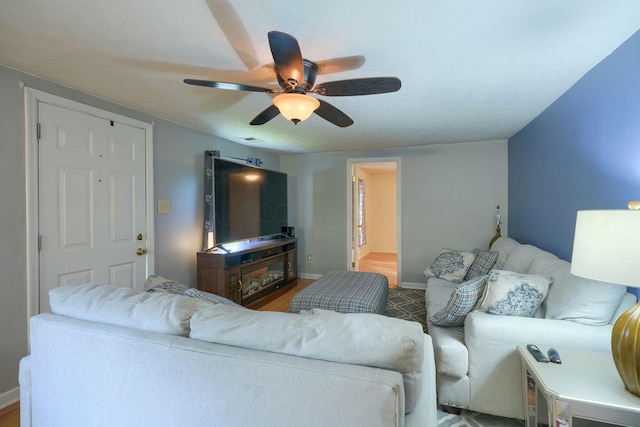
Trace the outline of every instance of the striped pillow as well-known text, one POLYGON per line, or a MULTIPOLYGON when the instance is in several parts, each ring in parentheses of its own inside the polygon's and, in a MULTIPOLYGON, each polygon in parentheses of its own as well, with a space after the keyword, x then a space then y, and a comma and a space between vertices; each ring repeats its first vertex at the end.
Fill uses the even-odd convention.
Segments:
POLYGON ((498 253, 493 251, 488 251, 477 248, 472 251, 475 255, 475 259, 469 268, 464 278, 465 281, 480 276, 488 274, 490 270, 494 267, 498 257, 498 253))
POLYGON ((430 317, 429 320, 435 325, 448 327, 459 326, 463 326, 467 314, 471 312, 483 293, 489 275, 483 275, 465 282, 457 286, 452 293, 446 307, 445 307, 430 317))
POLYGON ((187 289, 182 295, 194 298, 198 298, 202 299, 218 304, 228 305, 241 306, 240 305, 224 297, 218 295, 192 288, 187 289))

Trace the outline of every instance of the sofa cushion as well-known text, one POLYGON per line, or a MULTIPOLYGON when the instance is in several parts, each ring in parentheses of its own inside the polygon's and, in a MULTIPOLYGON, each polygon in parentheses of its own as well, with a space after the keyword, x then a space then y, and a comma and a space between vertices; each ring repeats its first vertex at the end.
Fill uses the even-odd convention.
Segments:
POLYGON ((512 251, 517 247, 521 245, 520 243, 508 237, 500 237, 491 245, 490 250, 498 253, 498 257, 494 266, 494 268, 499 270, 503 270, 506 261, 512 251))
POLYGON ((530 275, 500 270, 491 270, 483 295, 478 305, 478 310, 491 314, 514 316, 533 317, 547 294, 552 281, 550 276, 530 275))
POLYGON ((436 369, 439 374, 458 379, 462 379, 468 374, 469 362, 469 355, 467 347, 465 343, 465 328, 461 327, 441 327, 429 324, 429 334, 433 341, 434 351, 436 363, 436 369))
POLYGON ((464 252, 448 249, 442 249, 439 254, 430 266, 424 272, 425 277, 435 277, 457 283, 462 282, 469 268, 475 259, 475 255, 471 252, 464 252))
POLYGON ((627 290, 625 286, 578 277, 571 274, 568 268, 563 273, 556 277, 545 302, 545 317, 551 319, 569 320, 578 323, 595 326, 602 326, 609 323, 621 302, 627 290))
POLYGON ((520 273, 527 273, 536 255, 545 252, 534 246, 526 244, 523 244, 513 248, 505 262, 504 266, 500 269, 520 273))
POLYGON ((463 326, 467 314, 470 313, 482 295, 487 281, 488 275, 485 274, 462 283, 455 288, 448 301, 447 306, 432 315, 429 319, 433 324, 446 327, 457 326, 463 326))
POLYGON ((367 313, 298 315, 290 313, 252 311, 245 308, 225 305, 216 305, 197 312, 191 319, 191 338, 217 343, 329 361, 382 368, 399 372, 403 375, 405 392, 405 412, 412 412, 422 386, 422 372, 424 356, 424 336, 422 327, 419 323, 367 313))
POLYGON ((496 262, 498 256, 498 252, 484 250, 477 248, 473 250, 475 257, 473 262, 469 268, 463 280, 469 280, 474 278, 480 276, 486 275, 494 266, 496 262))
POLYGON ((541 251, 534 257, 528 271, 528 274, 546 275, 554 278, 567 271, 570 269, 570 265, 567 261, 559 259, 558 257, 551 253, 545 251, 541 251))
POLYGON ((53 313, 75 318, 91 321, 161 333, 188 336, 190 329, 191 316, 199 309, 214 305, 207 301, 164 292, 156 292, 152 293, 116 286, 87 283, 79 285, 67 285, 52 289, 49 294, 51 308, 53 313))

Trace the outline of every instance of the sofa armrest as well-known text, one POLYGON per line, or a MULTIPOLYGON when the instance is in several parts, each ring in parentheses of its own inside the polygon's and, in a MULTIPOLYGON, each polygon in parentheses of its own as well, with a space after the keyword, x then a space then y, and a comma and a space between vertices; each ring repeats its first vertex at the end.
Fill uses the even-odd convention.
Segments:
POLYGON ((433 426, 437 425, 437 404, 436 381, 436 371, 433 344, 430 336, 425 334, 424 341, 424 359, 422 373, 423 377, 422 388, 414 410, 410 413, 405 415, 405 427, 414 427, 433 426))
POLYGON ((563 320, 493 315, 481 312, 472 312, 467 317, 465 323, 465 341, 469 355, 469 367, 468 376, 472 379, 470 393, 470 409, 476 411, 514 418, 524 419, 523 406, 523 391, 521 363, 516 347, 519 344, 534 344, 564 348, 576 348, 600 351, 610 350, 611 325, 591 326, 563 320))
POLYGON ((20 425, 24 427, 28 427, 32 425, 31 412, 31 393, 32 389, 31 380, 31 356, 26 356, 19 361, 19 375, 20 397, 20 425))
POLYGON ((586 325, 564 320, 510 316, 499 316, 476 311, 468 315, 465 322, 465 342, 471 355, 475 348, 508 346, 511 351, 515 351, 515 347, 519 344, 533 344, 587 349, 601 351, 610 350, 611 325, 599 326, 586 325))

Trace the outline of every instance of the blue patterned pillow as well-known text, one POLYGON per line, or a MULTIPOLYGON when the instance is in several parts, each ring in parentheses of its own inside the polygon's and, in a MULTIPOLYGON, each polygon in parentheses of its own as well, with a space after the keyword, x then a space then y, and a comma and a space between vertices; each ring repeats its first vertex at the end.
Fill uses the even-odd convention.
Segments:
POLYGON ((489 275, 482 275, 458 285, 452 293, 446 307, 440 310, 429 318, 432 323, 439 326, 451 327, 463 325, 467 314, 470 313, 482 295, 484 289, 489 275))
POLYGON ((468 280, 476 277, 488 274, 490 270, 494 267, 498 257, 498 253, 493 251, 488 251, 477 248, 472 251, 475 255, 475 259, 469 268, 463 280, 468 280))
POLYGON ((478 304, 478 310, 491 314, 527 317, 533 317, 546 296, 553 279, 547 276, 522 274, 503 270, 491 270, 484 293, 481 300, 478 304))
POLYGON ((471 252, 462 252, 443 248, 432 264, 424 272, 425 277, 434 277, 456 283, 461 283, 463 280, 467 271, 475 259, 475 255, 471 252))

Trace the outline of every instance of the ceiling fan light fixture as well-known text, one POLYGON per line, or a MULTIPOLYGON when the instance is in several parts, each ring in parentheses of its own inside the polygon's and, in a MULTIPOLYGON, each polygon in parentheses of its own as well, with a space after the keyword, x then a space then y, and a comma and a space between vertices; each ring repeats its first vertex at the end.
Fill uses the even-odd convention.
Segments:
POLYGON ((285 93, 277 96, 273 99, 273 103, 284 117, 296 124, 309 118, 314 111, 319 108, 320 102, 315 98, 303 94, 289 93, 285 93))

